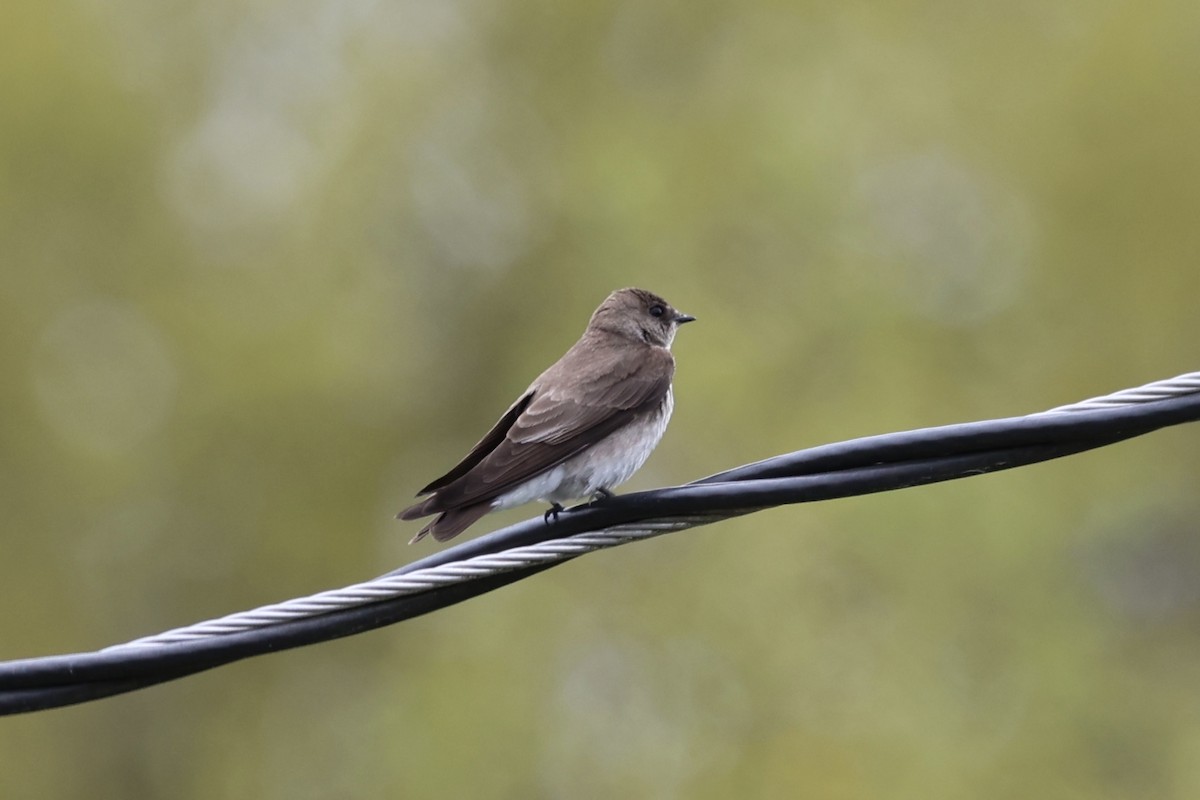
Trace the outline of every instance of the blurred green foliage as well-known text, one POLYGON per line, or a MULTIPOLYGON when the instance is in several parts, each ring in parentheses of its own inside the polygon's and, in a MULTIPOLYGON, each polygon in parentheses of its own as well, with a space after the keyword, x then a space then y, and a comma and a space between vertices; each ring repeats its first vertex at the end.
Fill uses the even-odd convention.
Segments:
MULTIPOLYGON (((1029 412, 1197 368, 1200 224, 1200 15, 1194 2, 576 2, 47 2, 13 1, 0 28, 0 475, 3 659, 90 649, 197 620, 366 578, 419 555, 391 514, 460 455, 529 379, 573 342, 593 307, 614 287, 642 284, 701 318, 678 338, 677 414, 663 445, 627 489, 679 482, 769 455, 850 436, 1029 412)), ((474 602, 385 631, 249 662, 123 697, 0 723, 0 787, 5 797, 176 798, 476 797, 1195 798, 1200 791, 1200 551, 1197 430, 1182 428, 1067 460, 980 479, 835 503, 782 509, 585 559, 474 602)), ((539 512, 533 507, 490 519, 494 526, 539 512)))

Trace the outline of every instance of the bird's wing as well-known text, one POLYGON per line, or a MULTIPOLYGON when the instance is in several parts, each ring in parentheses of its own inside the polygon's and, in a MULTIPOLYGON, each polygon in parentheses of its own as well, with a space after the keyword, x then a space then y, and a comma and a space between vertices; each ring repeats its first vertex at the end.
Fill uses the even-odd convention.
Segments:
MULTIPOLYGON (((649 348, 635 360, 613 353, 598 357, 593 353, 574 358, 571 352, 536 381, 522 409, 493 448, 469 466, 464 466, 471 457, 449 474, 456 478, 437 487, 436 506, 441 509, 461 507, 497 497, 593 445, 629 421, 629 414, 657 408, 669 390, 674 369, 673 358, 664 348, 649 348)), ((482 442, 472 452, 481 450, 482 442)))
POLYGON ((534 394, 532 388, 514 402, 497 422, 458 464, 447 473, 433 481, 419 492, 418 496, 439 490, 461 477, 478 464, 501 443, 514 423, 529 404, 534 394))

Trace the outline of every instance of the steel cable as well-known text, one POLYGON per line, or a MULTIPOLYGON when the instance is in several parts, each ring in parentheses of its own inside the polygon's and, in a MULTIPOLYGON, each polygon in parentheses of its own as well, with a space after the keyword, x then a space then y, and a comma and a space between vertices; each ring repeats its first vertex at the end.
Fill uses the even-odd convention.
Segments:
POLYGON ((142 688, 255 655, 351 635, 433 611, 492 590, 593 551, 687 529, 774 506, 857 495, 927 484, 1035 463, 1110 444, 1171 425, 1200 419, 1200 372, 1188 374, 1022 417, 961 424, 867 437, 798 451, 720 473, 683 486, 631 494, 569 510, 547 524, 540 516, 450 548, 369 581, 183 627, 95 652, 0 662, 0 715, 76 703, 142 688))

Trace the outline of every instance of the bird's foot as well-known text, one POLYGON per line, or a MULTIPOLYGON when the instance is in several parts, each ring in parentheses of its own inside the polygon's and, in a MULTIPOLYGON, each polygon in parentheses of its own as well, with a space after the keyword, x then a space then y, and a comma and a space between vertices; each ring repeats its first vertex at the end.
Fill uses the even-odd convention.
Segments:
POLYGON ((548 525, 552 517, 556 522, 559 515, 564 509, 562 505, 554 501, 551 506, 544 514, 544 522, 548 525))
POLYGON ((608 489, 604 488, 598 488, 592 495, 593 502, 600 502, 610 500, 616 496, 615 493, 608 489))

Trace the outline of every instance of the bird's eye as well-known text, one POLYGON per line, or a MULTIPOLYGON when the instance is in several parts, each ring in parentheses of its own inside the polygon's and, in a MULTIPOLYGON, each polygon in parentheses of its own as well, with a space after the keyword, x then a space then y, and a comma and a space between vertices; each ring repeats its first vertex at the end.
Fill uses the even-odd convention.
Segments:
POLYGON ((651 316, 660 317, 665 313, 665 309, 661 304, 656 304, 649 307, 649 312, 651 316))

